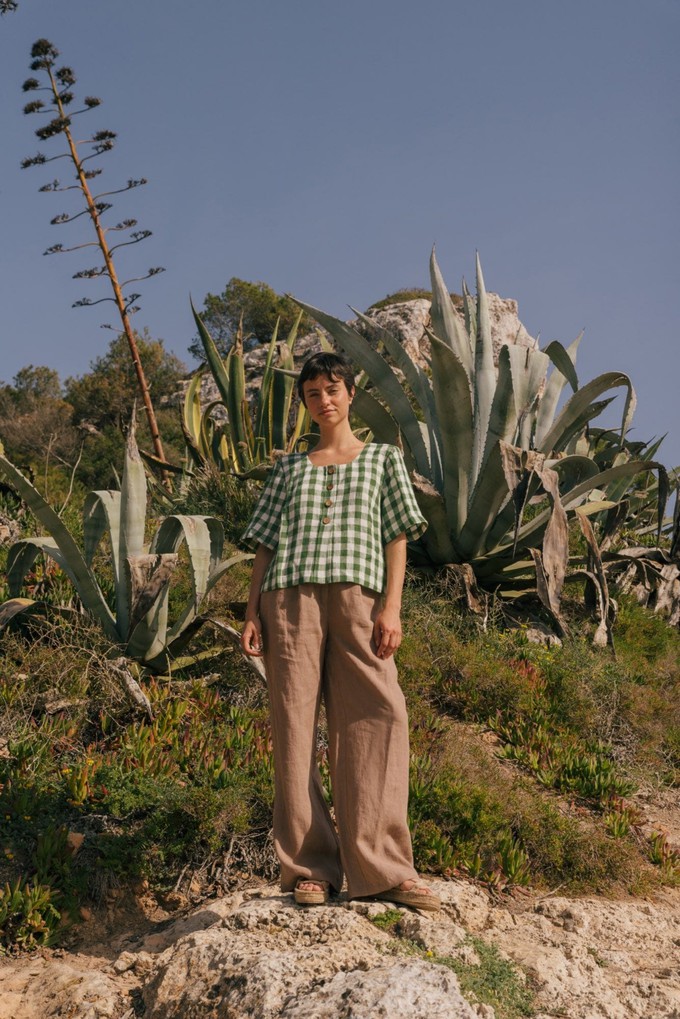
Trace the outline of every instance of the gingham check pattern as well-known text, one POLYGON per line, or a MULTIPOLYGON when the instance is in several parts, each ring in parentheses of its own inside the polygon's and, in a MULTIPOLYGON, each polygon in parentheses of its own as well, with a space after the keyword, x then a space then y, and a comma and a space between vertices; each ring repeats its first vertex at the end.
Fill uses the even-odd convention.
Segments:
POLYGON ((264 577, 262 592, 305 583, 352 582, 381 593, 386 579, 383 546, 404 532, 410 540, 419 537, 428 525, 418 507, 401 453, 396 446, 369 443, 350 464, 315 467, 305 454, 290 454, 279 459, 274 467, 243 538, 255 547, 260 543, 276 551, 264 577))

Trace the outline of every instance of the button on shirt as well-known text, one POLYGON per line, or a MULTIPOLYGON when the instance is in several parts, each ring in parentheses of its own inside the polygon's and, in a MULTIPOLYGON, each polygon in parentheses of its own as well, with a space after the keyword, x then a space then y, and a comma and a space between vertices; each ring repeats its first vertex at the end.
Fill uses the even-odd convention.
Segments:
POLYGON ((263 580, 262 591, 310 583, 352 582, 381 593, 385 582, 384 545, 403 533, 411 540, 421 536, 428 524, 419 510, 400 450, 395 446, 369 443, 351 463, 323 466, 314 466, 306 454, 289 454, 276 461, 251 520, 243 536, 245 541, 255 546, 262 544, 275 551, 263 580))

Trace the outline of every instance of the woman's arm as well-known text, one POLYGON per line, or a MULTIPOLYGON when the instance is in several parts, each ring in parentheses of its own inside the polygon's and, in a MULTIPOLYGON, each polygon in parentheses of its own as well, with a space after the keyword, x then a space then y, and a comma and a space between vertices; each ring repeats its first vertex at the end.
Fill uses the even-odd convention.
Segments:
POLYGON ((402 634, 400 617, 402 592, 405 574, 407 541, 405 534, 401 534, 385 545, 385 556, 387 581, 382 608, 375 621, 373 636, 377 649, 376 653, 379 658, 385 659, 391 657, 401 642, 402 634))
POLYGON ((247 656, 262 657, 262 634, 259 616, 259 605, 261 588, 265 573, 274 555, 274 550, 260 543, 257 549, 254 561, 248 603, 245 616, 245 624, 241 637, 241 648, 247 656))

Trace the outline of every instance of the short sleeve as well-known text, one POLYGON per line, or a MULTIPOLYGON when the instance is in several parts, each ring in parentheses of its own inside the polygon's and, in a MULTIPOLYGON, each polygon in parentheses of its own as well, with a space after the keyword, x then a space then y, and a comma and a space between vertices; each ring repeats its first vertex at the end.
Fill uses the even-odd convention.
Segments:
POLYGON ((391 446, 386 457, 382 491, 382 541, 385 545, 403 533, 410 541, 417 538, 427 529, 427 521, 419 509, 401 452, 397 447, 391 446))
POLYGON ((280 524, 283 511, 286 501, 286 483, 281 460, 277 460, 268 478, 259 500, 247 527, 242 536, 244 542, 254 547, 260 544, 264 545, 271 549, 275 549, 278 545, 280 524))

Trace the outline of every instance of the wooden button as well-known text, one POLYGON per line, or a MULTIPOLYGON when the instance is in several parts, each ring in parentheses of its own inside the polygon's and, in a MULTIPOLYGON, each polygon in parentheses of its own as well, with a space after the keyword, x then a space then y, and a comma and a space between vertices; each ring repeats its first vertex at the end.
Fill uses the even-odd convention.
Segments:
POLYGON ((324 505, 327 507, 328 507, 332 506, 332 501, 331 499, 327 499, 324 501, 324 505))
POLYGON ((333 464, 327 467, 327 473, 332 476, 335 472, 336 468, 333 464))
POLYGON ((323 524, 326 525, 329 523, 330 523, 330 517, 327 516, 323 518, 323 524))
POLYGON ((332 491, 334 486, 332 482, 326 485, 326 489, 329 491, 332 491))

